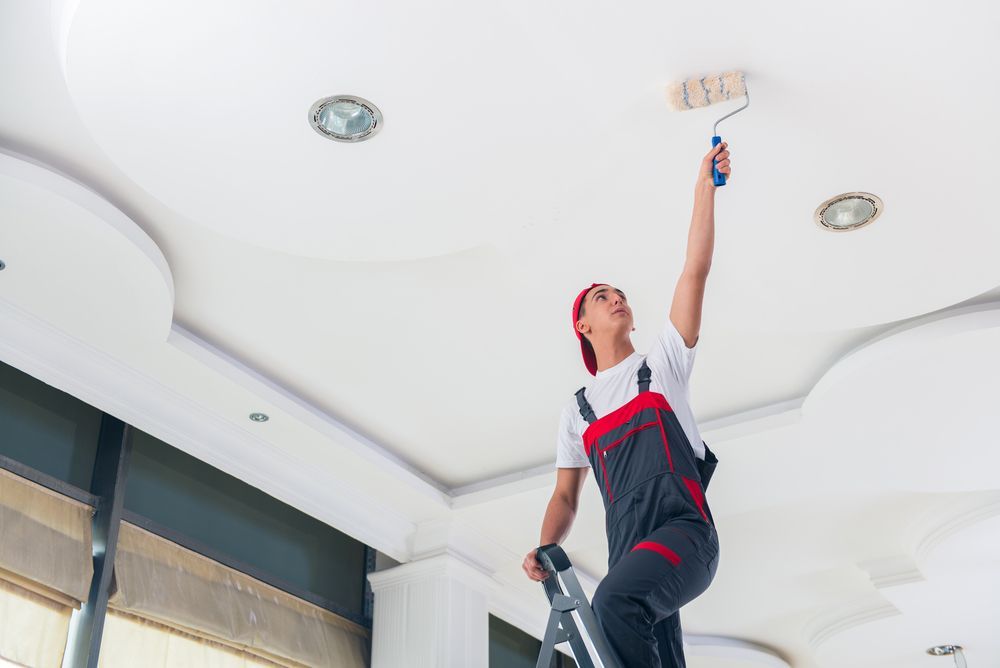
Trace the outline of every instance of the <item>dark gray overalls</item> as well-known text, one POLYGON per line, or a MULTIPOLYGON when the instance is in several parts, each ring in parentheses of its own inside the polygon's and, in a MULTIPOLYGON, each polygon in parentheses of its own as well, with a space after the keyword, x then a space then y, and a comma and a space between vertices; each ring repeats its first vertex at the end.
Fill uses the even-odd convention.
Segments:
POLYGON ((679 609, 705 591, 715 576, 720 545, 704 493, 718 460, 706 445, 706 461, 698 460, 670 405, 662 394, 649 391, 651 372, 644 359, 638 374, 639 396, 598 420, 584 394, 585 387, 576 393, 580 413, 589 425, 583 436, 585 450, 595 474, 605 504, 610 570, 595 592, 593 607, 609 643, 625 668, 685 667, 679 609))

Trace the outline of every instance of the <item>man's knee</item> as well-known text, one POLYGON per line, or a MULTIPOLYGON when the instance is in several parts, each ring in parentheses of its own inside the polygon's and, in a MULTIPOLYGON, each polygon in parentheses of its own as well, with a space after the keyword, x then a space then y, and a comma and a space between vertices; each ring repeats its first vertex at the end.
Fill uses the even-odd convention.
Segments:
POLYGON ((598 617, 602 619, 617 618, 629 618, 642 613, 641 601, 632 596, 620 586, 616 586, 614 578, 605 578, 598 586, 593 597, 592 606, 598 617))
POLYGON ((592 603, 595 612, 599 618, 606 619, 615 614, 615 610, 621 611, 621 597, 619 592, 616 592, 611 582, 608 578, 604 578, 597 586, 592 603))

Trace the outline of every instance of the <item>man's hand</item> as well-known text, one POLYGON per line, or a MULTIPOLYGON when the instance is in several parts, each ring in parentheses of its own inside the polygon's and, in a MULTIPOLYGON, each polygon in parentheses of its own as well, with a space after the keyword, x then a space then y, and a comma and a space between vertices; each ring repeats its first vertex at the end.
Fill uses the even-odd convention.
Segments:
POLYGON ((712 148, 710 152, 704 157, 701 166, 699 177, 699 181, 703 182, 706 181, 714 187, 713 172, 713 160, 718 158, 717 171, 727 176, 727 181, 731 174, 731 166, 729 158, 730 154, 727 142, 723 142, 712 148))
POLYGON ((544 570, 541 565, 536 556, 536 551, 534 548, 526 555, 522 564, 522 568, 530 579, 537 581, 543 581, 549 577, 548 571, 544 570))

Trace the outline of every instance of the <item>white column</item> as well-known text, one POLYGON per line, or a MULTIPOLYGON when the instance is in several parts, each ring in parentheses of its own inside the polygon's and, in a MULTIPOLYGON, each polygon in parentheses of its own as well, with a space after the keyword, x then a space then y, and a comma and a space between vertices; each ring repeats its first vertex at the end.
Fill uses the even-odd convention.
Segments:
POLYGON ((372 668, 463 668, 486 667, 488 663, 488 632, 489 598, 496 583, 487 573, 461 558, 449 553, 441 553, 368 575, 374 592, 372 668))

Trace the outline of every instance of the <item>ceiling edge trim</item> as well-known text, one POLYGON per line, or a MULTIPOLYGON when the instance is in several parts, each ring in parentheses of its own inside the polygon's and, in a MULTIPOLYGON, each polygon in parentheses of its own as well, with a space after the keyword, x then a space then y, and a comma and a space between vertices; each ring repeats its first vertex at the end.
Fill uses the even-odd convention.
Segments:
POLYGON ((807 414, 814 402, 841 379, 860 367, 866 366, 872 360, 887 354, 890 348, 904 349, 908 346, 924 344, 929 341, 972 331, 1000 327, 1000 300, 944 310, 912 320, 893 328, 863 343, 837 360, 816 383, 807 395, 801 409, 803 414, 807 414))
POLYGON ((875 599, 869 599, 843 604, 835 605, 816 616, 807 624, 806 634, 813 649, 817 650, 832 637, 855 627, 902 614, 896 607, 880 595, 875 599))
POLYGON ((219 374, 260 397, 316 431, 334 440, 369 462, 389 472, 413 490, 447 508, 449 500, 448 488, 368 437, 230 355, 174 322, 167 343, 219 374))
POLYGON ((979 506, 959 513, 935 525, 918 540, 914 552, 914 559, 919 564, 924 564, 934 550, 936 548, 958 533, 979 523, 1000 515, 1000 498, 979 506))
POLYGON ((143 254, 161 276, 170 306, 170 313, 166 314, 165 321, 169 322, 172 317, 175 298, 174 283, 171 270, 161 250, 148 234, 132 219, 103 195, 90 186, 33 157, 0 146, 0 173, 43 189, 78 206, 94 215, 118 233, 143 254))
POLYGON ((769 668, 791 668, 791 664, 777 651, 767 646, 761 644, 729 637, 709 635, 690 635, 684 634, 685 652, 688 656, 702 656, 734 659, 769 668))
POLYGON ((242 480, 396 559, 405 562, 409 557, 407 540, 416 524, 384 504, 377 497, 351 485, 348 481, 321 475, 302 476, 302 471, 312 471, 307 462, 291 457, 267 441, 219 417, 193 401, 104 352, 69 335, 7 301, 0 298, 0 357, 3 361, 126 422, 242 480))

